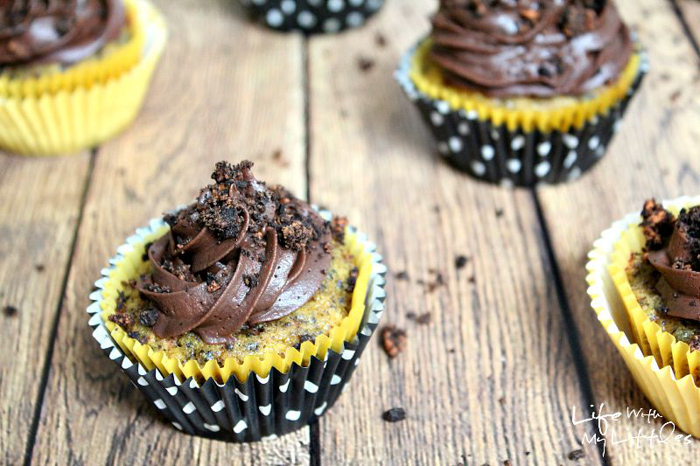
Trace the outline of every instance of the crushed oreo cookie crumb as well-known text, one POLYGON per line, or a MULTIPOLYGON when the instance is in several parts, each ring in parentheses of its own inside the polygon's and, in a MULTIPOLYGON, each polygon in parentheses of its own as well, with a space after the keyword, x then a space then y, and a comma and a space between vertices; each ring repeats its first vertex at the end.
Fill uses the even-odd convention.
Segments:
POLYGON ((466 266, 469 260, 467 256, 463 255, 458 255, 455 259, 455 266, 457 270, 460 270, 466 266))
POLYGON ((107 318, 112 322, 118 325, 124 329, 129 330, 133 326, 134 322, 132 315, 119 313, 114 313, 107 318))
POLYGON ((361 57, 357 59, 358 67, 362 72, 367 72, 371 70, 374 66, 375 64, 374 60, 371 59, 366 57, 361 57))
POLYGON ((134 339, 140 342, 138 343, 145 344, 147 341, 147 337, 139 332, 137 331, 130 331, 132 332, 128 332, 128 336, 133 339, 134 339))
POLYGON ((382 48, 386 46, 387 45, 387 41, 384 35, 378 32, 375 36, 375 42, 378 47, 382 48))
POLYGON ((347 291, 351 292, 354 290, 359 274, 359 270, 357 267, 353 267, 346 282, 347 285, 346 288, 347 291))
POLYGON ((405 349, 406 345, 407 337, 406 331, 398 328, 392 324, 384 326, 381 330, 380 334, 382 347, 387 355, 392 359, 405 349))
POLYGON ((159 316, 159 311, 154 308, 150 308, 141 311, 138 318, 140 323, 146 327, 153 327, 157 321, 159 316))
POLYGON ((647 241, 646 244, 647 249, 656 250, 662 249, 673 233, 675 222, 674 216, 653 199, 648 199, 644 204, 642 212, 643 222, 639 225, 642 226, 644 235, 647 241))
POLYGON ((393 423, 402 421, 406 419, 406 413, 404 409, 405 408, 395 407, 385 411, 382 415, 382 419, 387 422, 393 423))
POLYGON ((569 458, 567 459, 574 461, 578 461, 586 457, 584 450, 583 452, 583 449, 577 449, 568 453, 567 457, 569 458))
POLYGON ((3 307, 3 314, 8 317, 13 317, 17 315, 18 314, 18 310, 15 306, 9 305, 7 305, 3 307))

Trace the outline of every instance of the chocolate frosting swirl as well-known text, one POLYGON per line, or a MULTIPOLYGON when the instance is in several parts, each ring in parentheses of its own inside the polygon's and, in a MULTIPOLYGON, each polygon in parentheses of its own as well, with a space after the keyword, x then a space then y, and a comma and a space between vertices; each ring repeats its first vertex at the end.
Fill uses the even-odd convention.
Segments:
POLYGON ((634 47, 628 29, 622 22, 612 0, 442 0, 440 10, 433 19, 431 59, 442 69, 447 84, 499 98, 528 97, 578 96, 614 82, 628 63, 634 47))
POLYGON ((117 39, 126 23, 125 9, 122 0, 0 0, 0 66, 58 63, 64 65, 70 65, 94 55, 110 41, 117 39))
POLYGON ((662 222, 650 223, 648 215, 645 215, 645 231, 652 230, 654 234, 647 234, 647 247, 653 249, 647 255, 649 261, 662 276, 656 287, 658 292, 661 294, 670 316, 700 321, 700 205, 687 210, 683 209, 675 222, 670 238, 667 237, 659 250, 659 243, 652 240, 659 238, 658 231, 668 230, 668 221, 672 216, 666 212, 662 217, 657 208, 655 214, 659 218, 664 217, 662 222))
POLYGON ((175 337, 194 330, 209 345, 233 341, 233 335, 245 324, 251 325, 284 317, 306 303, 320 286, 331 263, 330 249, 332 238, 330 223, 325 221, 306 203, 294 197, 282 187, 268 187, 254 178, 251 172, 252 163, 247 161, 235 166, 220 161, 212 177, 216 182, 202 190, 196 203, 166 219, 171 226, 171 231, 147 249, 153 272, 148 276, 143 277, 137 286, 141 293, 155 304, 160 313, 153 332, 160 338, 175 337))

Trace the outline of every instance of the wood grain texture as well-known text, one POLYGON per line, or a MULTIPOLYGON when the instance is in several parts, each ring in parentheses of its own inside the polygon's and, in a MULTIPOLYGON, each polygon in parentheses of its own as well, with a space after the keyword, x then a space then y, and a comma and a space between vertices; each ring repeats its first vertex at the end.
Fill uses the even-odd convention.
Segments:
MULTIPOLYGON (((604 229, 628 212, 641 210, 643 200, 651 196, 657 199, 699 194, 700 160, 697 147, 700 140, 700 84, 698 80, 698 60, 668 0, 618 0, 619 10, 638 33, 649 54, 651 70, 641 91, 631 106, 620 133, 603 160, 592 172, 573 184, 543 189, 538 192, 564 283, 569 304, 575 320, 596 403, 605 403, 611 411, 625 411, 627 407, 647 409, 651 407, 632 379, 617 351, 595 318, 586 294, 585 272, 586 254, 604 229)), ((608 446, 607 457, 612 464, 628 465, 647 464, 682 464, 699 455, 700 443, 695 441, 690 445, 635 445, 632 441, 608 446)), ((647 434, 652 427, 660 428, 662 421, 647 427, 638 421, 623 420, 611 433, 621 440, 641 429, 647 434)))
POLYGON ((89 155, 55 159, 32 159, 7 156, 3 154, 0 159, 0 235, 3 239, 0 245, 0 348, 5 357, 0 370, 0 464, 19 464, 23 460, 30 435, 30 429, 40 395, 42 376, 68 265, 89 165, 89 155))
POLYGON ((216 161, 250 159, 258 163, 257 176, 272 183, 281 182, 303 195, 306 187, 304 165, 305 149, 302 43, 301 37, 274 34, 249 23, 237 3, 230 0, 186 0, 175 2, 164 0, 156 2, 168 19, 170 40, 143 110, 134 125, 121 137, 100 147, 91 181, 60 322, 33 458, 36 464, 223 464, 238 462, 249 464, 305 464, 309 462, 309 428, 280 440, 240 446, 183 435, 164 422, 112 363, 104 356, 91 336, 85 311, 92 284, 120 244, 136 229, 166 210, 190 201, 208 181, 216 161), (272 157, 277 150, 284 150, 280 157, 272 157))
POLYGON ((685 21, 688 26, 693 37, 696 42, 700 41, 700 3, 696 0, 675 0, 685 21))
MULTIPOLYGON (((578 442, 584 431, 573 426, 567 417, 571 406, 585 407, 563 321, 530 191, 510 191, 472 181, 433 156, 435 146, 411 104, 391 77, 401 54, 428 29, 427 19, 437 3, 392 1, 364 30, 335 37, 312 38, 309 49, 311 157, 310 198, 346 216, 374 239, 392 272, 407 271, 410 280, 388 279, 386 320, 408 330, 408 347, 396 360, 389 360, 375 340, 368 349, 347 392, 319 422, 323 464, 524 464, 567 463, 569 453, 582 447, 578 442), (382 412, 396 406, 406 408, 407 420, 393 424, 382 421, 382 412), (406 316, 410 313, 431 313, 431 324, 421 326, 406 316), (466 267, 456 271, 455 258, 463 253, 470 259, 466 267), (430 290, 440 273, 446 284, 430 290), (378 45, 377 33, 387 40, 385 48, 378 45), (360 61, 375 63, 373 67, 360 67, 360 61)), ((601 460, 595 447, 584 447, 586 464, 596 464, 601 460)))

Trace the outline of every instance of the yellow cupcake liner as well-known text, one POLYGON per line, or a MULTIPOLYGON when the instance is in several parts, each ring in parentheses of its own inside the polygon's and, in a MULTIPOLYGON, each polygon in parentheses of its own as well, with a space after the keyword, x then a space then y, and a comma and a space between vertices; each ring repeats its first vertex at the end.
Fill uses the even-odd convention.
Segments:
MULTIPOLYGON (((587 283, 592 306, 600 322, 619 351, 635 380, 649 400, 663 416, 691 435, 700 439, 700 352, 691 352, 688 344, 676 340, 674 336, 662 330, 659 325, 651 321, 641 308, 632 291, 625 271, 632 252, 641 252, 645 242, 639 223, 643 220, 639 214, 631 214, 612 225, 594 244, 594 250, 589 253, 587 283)), ((664 202, 664 207, 677 214, 681 208, 700 204, 700 198, 683 197, 672 201, 664 202)))
POLYGON ((138 5, 132 0, 125 0, 128 29, 128 40, 124 43, 108 45, 100 57, 91 58, 64 69, 59 66, 47 66, 39 72, 39 76, 19 77, 13 77, 13 72, 0 72, 0 97, 12 98, 39 97, 45 93, 54 94, 63 90, 70 92, 76 88, 83 87, 88 88, 96 84, 103 84, 135 66, 141 59, 142 52, 144 48, 146 33, 146 24, 139 16, 138 5))
POLYGON ((163 16, 147 0, 125 0, 129 21, 130 37, 127 43, 116 45, 101 58, 92 59, 61 72, 49 73, 39 78, 11 79, 6 75, 0 77, 0 149, 23 155, 55 155, 73 153, 92 147, 114 136, 121 131, 134 119, 140 108, 155 68, 163 52, 167 38, 167 30, 163 16))
POLYGON ((118 293, 129 280, 138 278, 149 270, 149 263, 143 259, 145 252, 145 245, 158 239, 170 229, 167 225, 160 222, 159 226, 142 235, 138 235, 129 240, 127 247, 120 248, 121 259, 114 264, 107 277, 98 283, 102 289, 101 317, 112 338, 127 356, 141 363, 148 371, 157 368, 164 377, 174 374, 181 382, 191 377, 200 382, 212 379, 223 385, 232 375, 244 383, 252 372, 261 377, 267 377, 273 367, 282 373, 286 372, 295 364, 307 366, 312 356, 324 360, 328 349, 342 353, 344 343, 354 339, 362 322, 365 311, 365 299, 373 266, 371 253, 365 249, 365 244, 352 229, 347 228, 345 238, 355 258, 355 264, 358 268, 358 276, 352 298, 350 311, 340 324, 332 329, 328 335, 319 335, 314 342, 308 341, 303 343, 299 350, 290 346, 283 357, 276 353, 271 353, 264 356, 246 356, 242 363, 233 357, 227 358, 222 366, 212 359, 202 367, 197 361, 191 360, 183 364, 179 359, 170 357, 163 351, 155 351, 149 344, 143 344, 128 336, 123 329, 109 320, 109 316, 115 312, 118 293))
POLYGON ((429 97, 447 102, 451 108, 468 112, 476 112, 480 120, 490 120, 494 126, 505 124, 509 131, 520 129, 527 132, 537 129, 542 132, 557 130, 566 132, 573 128, 581 129, 586 122, 606 113, 628 95, 632 89, 642 68, 643 57, 640 51, 634 53, 617 82, 597 92, 593 96, 584 98, 568 98, 538 99, 516 98, 507 103, 502 100, 490 98, 477 92, 470 92, 445 85, 440 69, 429 61, 428 56, 433 41, 426 38, 417 48, 411 60, 410 78, 417 89, 429 97))

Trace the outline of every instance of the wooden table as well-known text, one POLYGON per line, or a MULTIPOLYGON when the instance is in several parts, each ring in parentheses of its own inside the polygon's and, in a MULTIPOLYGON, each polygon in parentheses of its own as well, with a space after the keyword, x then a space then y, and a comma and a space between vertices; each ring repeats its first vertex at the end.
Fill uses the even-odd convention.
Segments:
MULTIPOLYGON (((157 0, 169 23, 171 38, 144 108, 134 125, 116 140, 74 157, 39 160, 0 155, 0 308, 0 350, 0 463, 75 464, 492 464, 571 464, 578 455, 582 464, 684 464, 700 455, 700 442, 636 447, 633 443, 608 444, 605 457, 597 446, 580 443, 594 426, 571 424, 571 410, 605 402, 613 411, 650 407, 590 309, 584 283, 586 255, 594 239, 612 221, 640 207, 644 198, 697 194, 700 177, 700 112, 699 73, 700 5, 691 0, 617 0, 622 13, 648 47, 652 70, 608 156, 589 174, 573 184, 529 190, 507 190, 475 182, 438 160, 429 134, 391 76, 401 54, 429 28, 428 15, 436 9, 436 1, 392 0, 365 28, 336 36, 306 38, 275 33, 250 23, 234 0, 157 0), (348 217, 376 240, 393 274, 405 271, 408 279, 389 278, 386 320, 408 330, 408 349, 391 361, 374 341, 347 392, 317 424, 279 439, 248 445, 236 445, 183 435, 172 429, 108 361, 91 338, 85 311, 94 279, 127 236, 154 216, 193 197, 205 183, 216 160, 254 159, 259 178, 280 183, 348 217), (393 424, 382 421, 381 413, 396 405, 406 409, 407 420, 393 424), (430 312, 430 324, 419 324, 408 316, 430 312), (459 271, 454 260, 461 254, 470 259, 459 271), (440 273, 445 286, 430 287, 440 273)), ((625 421, 615 428, 620 439, 639 430, 641 421, 625 421)))

